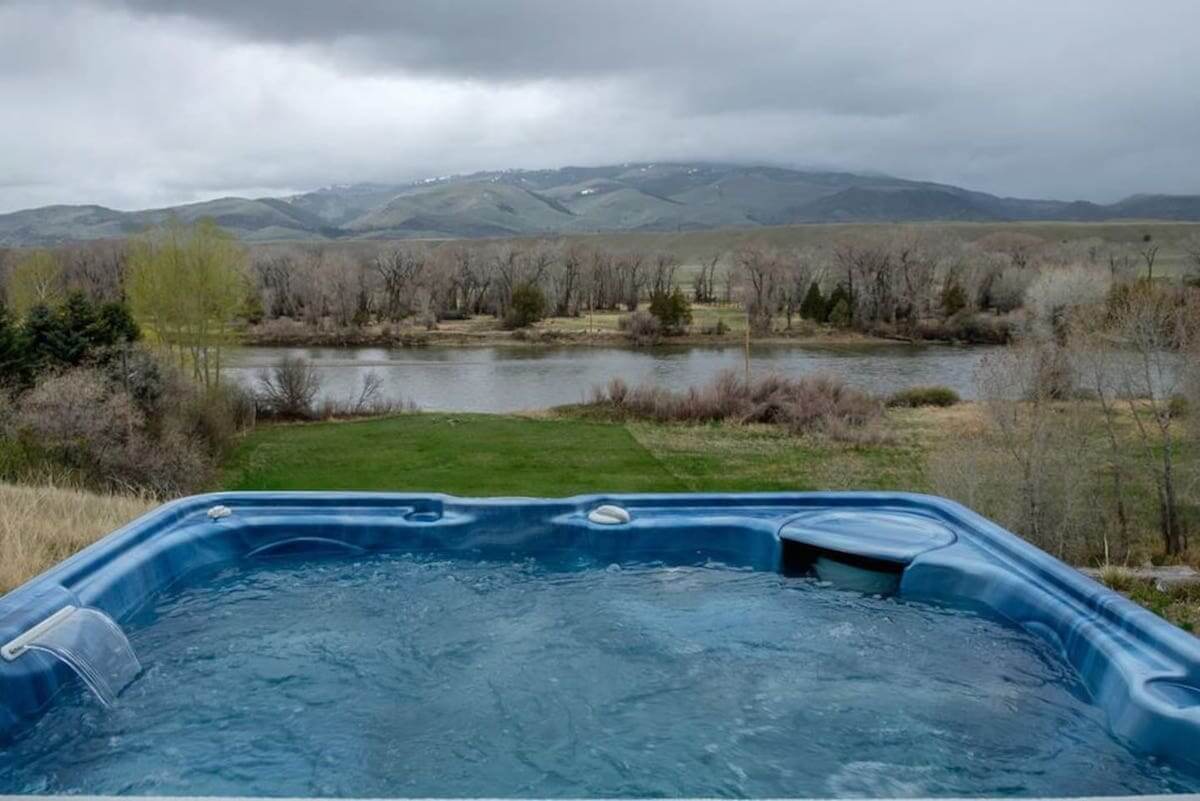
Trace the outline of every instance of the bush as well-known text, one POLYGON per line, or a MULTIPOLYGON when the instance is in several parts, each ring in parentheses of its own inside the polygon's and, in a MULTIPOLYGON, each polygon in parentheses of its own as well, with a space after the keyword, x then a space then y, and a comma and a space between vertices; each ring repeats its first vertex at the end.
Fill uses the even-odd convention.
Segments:
POLYGON ((841 298, 831 308, 827 318, 828 322, 835 327, 844 328, 849 327, 852 321, 850 306, 846 298, 841 298))
POLYGON ((547 305, 545 295, 539 287, 531 283, 525 283, 514 288, 512 295, 512 301, 504 320, 505 327, 509 329, 517 329, 526 327, 535 323, 543 318, 547 305))
POLYGON ((657 316, 643 310, 639 310, 622 319, 619 324, 633 343, 638 346, 649 346, 658 343, 661 333, 661 325, 657 316))
POLYGON ((1011 318, 984 313, 974 313, 968 310, 964 310, 940 323, 933 321, 922 321, 918 328, 921 336, 930 339, 952 340, 974 344, 1006 344, 1012 337, 1014 324, 1011 318))
POLYGON ((301 358, 288 356, 260 374, 257 396, 260 408, 267 415, 285 419, 311 419, 316 413, 315 402, 321 388, 319 372, 309 362, 301 358))
POLYGON ((671 293, 663 291, 653 293, 650 302, 649 311, 659 321, 662 331, 668 335, 681 334, 692 321, 692 313, 690 304, 680 288, 676 287, 671 293))
POLYGON ((988 285, 985 300, 985 307, 1003 313, 1014 311, 1022 306, 1026 293, 1037 274, 1035 269, 1009 266, 999 271, 988 285))
POLYGON ((917 386, 895 392, 889 398, 886 404, 890 407, 907 407, 912 408, 929 406, 942 407, 949 407, 960 402, 960 396, 952 388, 941 386, 917 386))
POLYGON ((112 385, 101 371, 89 368, 79 368, 44 378, 18 399, 13 429, 16 441, 24 448, 26 467, 41 461, 51 469, 58 467, 88 484, 111 489, 137 487, 165 497, 202 488, 211 478, 214 464, 203 441, 174 426, 164 426, 156 432, 130 396, 112 385))
POLYGON ((966 308, 968 304, 968 299, 965 290, 956 282, 948 282, 943 289, 940 300, 944 317, 950 317, 966 308))
POLYGON ((843 285, 838 284, 826 299, 826 309, 824 321, 838 327, 848 327, 851 323, 853 318, 852 309, 853 298, 843 285))
POLYGON ((642 385, 631 389, 622 379, 613 379, 606 388, 593 388, 592 405, 610 407, 621 415, 661 422, 707 423, 723 421, 781 425, 793 433, 832 431, 834 427, 859 427, 876 420, 880 414, 880 403, 863 392, 846 386, 839 378, 818 374, 792 379, 772 374, 751 381, 749 385, 733 371, 723 371, 706 386, 679 391, 673 391, 651 385, 642 385))
POLYGON ((1029 285, 1025 295, 1025 307, 1030 313, 1035 328, 1041 335, 1060 334, 1070 311, 1073 307, 1102 303, 1109 297, 1111 282, 1109 273, 1094 267, 1072 266, 1064 268, 1044 271, 1029 285))
POLYGON ((1170 417, 1176 419, 1183 419, 1187 418, 1190 411, 1190 403, 1189 398, 1182 394, 1174 394, 1169 398, 1167 406, 1167 412, 1170 417))

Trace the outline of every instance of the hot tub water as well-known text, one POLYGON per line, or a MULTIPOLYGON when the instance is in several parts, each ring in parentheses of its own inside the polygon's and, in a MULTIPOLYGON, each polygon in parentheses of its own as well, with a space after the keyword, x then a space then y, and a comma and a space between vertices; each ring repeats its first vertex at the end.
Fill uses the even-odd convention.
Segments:
POLYGON ((1113 737, 1073 671, 1041 641, 1013 627, 961 610, 836 590, 814 580, 720 566, 605 565, 570 556, 556 562, 385 553, 335 557, 277 556, 195 572, 123 624, 146 669, 106 711, 80 687, 71 685, 39 721, 0 753, 0 793, 40 793, 340 796, 608 796, 1069 795, 1196 791, 1200 783, 1131 753, 1113 737))

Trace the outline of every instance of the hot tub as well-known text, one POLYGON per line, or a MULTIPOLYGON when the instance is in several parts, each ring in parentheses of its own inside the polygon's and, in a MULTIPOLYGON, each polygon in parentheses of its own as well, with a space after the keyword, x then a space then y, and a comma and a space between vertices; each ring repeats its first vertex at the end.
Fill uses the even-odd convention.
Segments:
POLYGON ((181 499, 155 510, 0 599, 0 794, 490 797, 1075 796, 1187 793, 1200 789, 1200 642, 954 502, 911 494, 845 493, 584 496, 567 499, 463 499, 440 495, 324 493, 226 493, 181 499), (86 685, 60 657, 65 653, 88 678, 86 685))

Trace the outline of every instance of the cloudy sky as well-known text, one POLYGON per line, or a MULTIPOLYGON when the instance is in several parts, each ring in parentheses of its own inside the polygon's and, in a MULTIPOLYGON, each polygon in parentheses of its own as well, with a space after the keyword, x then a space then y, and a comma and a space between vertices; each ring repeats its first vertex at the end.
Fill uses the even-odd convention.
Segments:
POLYGON ((402 180, 484 169, 651 160, 719 160, 884 172, 1011 195, 1109 201, 1136 192, 1200 193, 1200 3, 1195 0, 941 0, 894 2, 729 0, 524 0, 520 2, 344 0, 0 0, 0 211, 45 204, 94 202, 128 210, 230 195, 288 194, 334 183, 402 180))

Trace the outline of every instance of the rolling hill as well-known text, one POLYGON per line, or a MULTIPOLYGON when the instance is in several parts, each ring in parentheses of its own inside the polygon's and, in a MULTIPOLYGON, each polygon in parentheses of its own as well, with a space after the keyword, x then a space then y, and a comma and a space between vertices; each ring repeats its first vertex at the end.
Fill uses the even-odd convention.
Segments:
POLYGON ((430 179, 409 184, 359 184, 330 187, 286 198, 227 198, 161 209, 125 212, 94 205, 51 206, 0 215, 0 246, 31 246, 128 236, 176 215, 184 223, 207 216, 245 240, 505 237, 584 232, 679 231, 827 222, 1010 221, 1095 221, 1130 219, 1200 221, 1200 195, 1135 195, 1108 206, 1086 202, 1005 198, 948 185, 873 175, 710 163, 649 163, 545 170, 512 170, 430 179))

